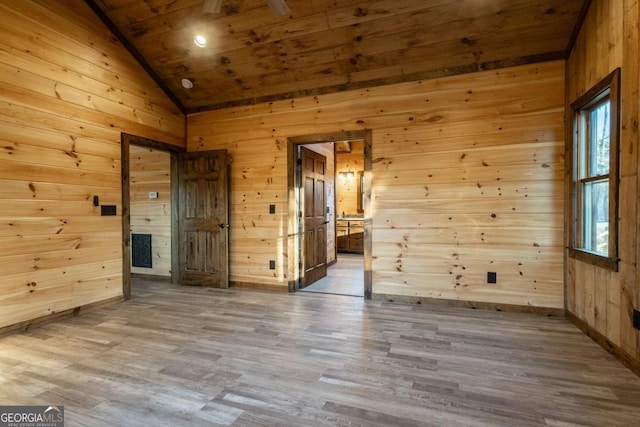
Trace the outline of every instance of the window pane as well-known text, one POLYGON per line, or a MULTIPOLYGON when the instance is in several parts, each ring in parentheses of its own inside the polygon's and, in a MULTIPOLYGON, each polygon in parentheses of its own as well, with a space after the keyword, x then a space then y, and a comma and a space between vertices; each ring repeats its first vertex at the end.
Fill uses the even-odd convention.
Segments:
POLYGON ((584 203, 583 220, 583 248, 587 250, 608 256, 609 224, 609 182, 607 178, 605 180, 583 183, 583 199, 584 203))
POLYGON ((610 165, 610 102, 608 101, 593 108, 590 112, 590 123, 591 127, 590 131, 589 164, 588 176, 594 176, 605 175, 609 173, 610 165))

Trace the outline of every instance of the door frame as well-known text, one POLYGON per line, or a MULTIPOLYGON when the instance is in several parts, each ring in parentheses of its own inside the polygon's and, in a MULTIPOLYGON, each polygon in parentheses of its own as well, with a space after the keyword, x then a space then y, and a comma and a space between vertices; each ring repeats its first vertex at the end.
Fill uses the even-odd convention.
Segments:
POLYGON ((297 170, 298 146, 311 144, 349 140, 364 140, 364 175, 365 179, 364 222, 364 299, 372 299, 372 221, 371 200, 372 178, 372 129, 365 129, 355 131, 340 131, 333 133, 305 135, 287 138, 287 176, 288 194, 287 198, 288 204, 288 237, 286 247, 285 257, 288 261, 287 266, 288 288, 290 292, 297 292, 299 288, 299 281, 302 276, 302 271, 300 251, 301 245, 301 236, 299 232, 299 200, 297 193, 297 170))
POLYGON ((134 145, 168 152, 170 156, 171 210, 171 283, 176 285, 179 281, 178 270, 179 255, 178 248, 178 174, 178 154, 186 151, 186 149, 178 146, 122 132, 121 137, 121 167, 122 189, 122 245, 123 267, 122 271, 123 295, 124 300, 131 300, 131 274, 130 201, 130 156, 129 149, 130 145, 134 145))

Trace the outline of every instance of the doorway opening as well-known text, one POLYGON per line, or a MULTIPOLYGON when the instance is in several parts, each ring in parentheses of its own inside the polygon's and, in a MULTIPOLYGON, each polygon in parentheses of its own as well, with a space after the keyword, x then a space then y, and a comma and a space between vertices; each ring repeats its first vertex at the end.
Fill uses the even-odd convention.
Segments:
POLYGON ((318 135, 312 135, 288 138, 288 175, 289 231, 288 253, 289 291, 302 291, 362 296, 370 300, 372 293, 371 257, 371 215, 370 210, 371 188, 371 130, 364 130, 318 135), (345 150, 338 147, 353 144, 362 148, 358 169, 351 158, 346 168, 353 168, 352 173, 336 169, 345 166, 335 160, 345 150), (352 207, 339 198, 338 187, 353 186, 352 207), (352 231, 350 242, 348 232, 352 231), (317 153, 309 155, 309 151, 317 153))
POLYGON ((170 280, 172 284, 178 284, 178 207, 177 172, 178 154, 184 151, 182 148, 143 137, 121 133, 123 257, 123 295, 125 300, 131 299, 131 277, 145 277, 157 280, 170 280))
POLYGON ((336 262, 327 268, 327 275, 310 285, 300 290, 302 292, 306 292, 330 294, 359 297, 364 297, 364 255, 351 253, 337 253, 336 262))

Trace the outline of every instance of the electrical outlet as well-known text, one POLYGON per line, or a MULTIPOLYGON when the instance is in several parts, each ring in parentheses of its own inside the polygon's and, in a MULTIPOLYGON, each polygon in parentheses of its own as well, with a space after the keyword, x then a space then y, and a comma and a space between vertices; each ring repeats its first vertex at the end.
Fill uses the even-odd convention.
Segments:
POLYGON ((269 206, 269 213, 271 214, 275 214, 276 212, 276 205, 272 204, 270 205, 269 206))
POLYGON ((488 272, 487 275, 487 283, 490 284, 496 284, 497 282, 497 273, 495 272, 488 272))
POLYGON ((149 192, 148 195, 149 199, 157 199, 158 197, 158 192, 149 192))
POLYGON ((269 267, 271 270, 275 270, 276 268, 276 264, 275 260, 270 260, 269 263, 269 267))

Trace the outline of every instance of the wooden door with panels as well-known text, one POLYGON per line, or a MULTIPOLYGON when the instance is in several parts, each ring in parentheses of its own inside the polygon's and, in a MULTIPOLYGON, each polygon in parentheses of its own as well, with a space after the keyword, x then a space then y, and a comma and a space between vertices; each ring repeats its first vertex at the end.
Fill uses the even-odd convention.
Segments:
POLYGON ((301 285, 302 289, 327 275, 327 219, 326 210, 327 206, 326 193, 326 157, 304 147, 300 147, 301 169, 302 217, 303 233, 303 261, 304 275, 301 285))
POLYGON ((229 283, 228 276, 228 163, 226 150, 180 153, 178 169, 179 179, 179 234, 180 282, 185 285, 196 285, 221 288, 228 288, 229 283))

